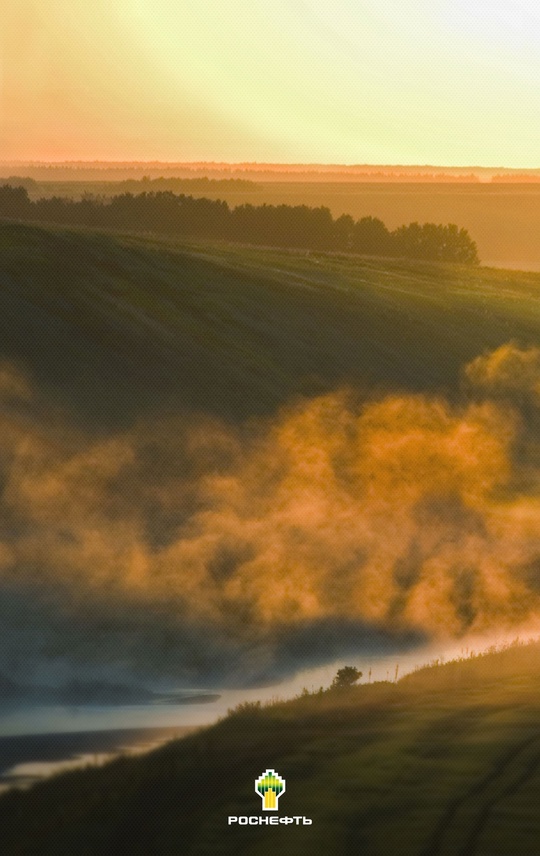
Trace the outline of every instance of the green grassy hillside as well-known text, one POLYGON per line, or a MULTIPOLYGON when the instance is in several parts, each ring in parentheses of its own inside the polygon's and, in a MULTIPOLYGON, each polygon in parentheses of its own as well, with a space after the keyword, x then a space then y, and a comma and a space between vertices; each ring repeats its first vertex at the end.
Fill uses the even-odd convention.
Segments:
MULTIPOLYGON (((37 227, 0 223, 0 358, 18 360, 32 371, 42 398, 67 406, 83 421, 101 430, 162 409, 195 408, 236 420, 270 412, 294 396, 314 394, 349 382, 368 392, 389 388, 457 394, 463 365, 481 353, 510 341, 540 345, 540 275, 435 264, 377 260, 213 244, 186 244, 159 239, 37 227)), ((10 854, 97 854, 101 856, 177 854, 347 854, 422 856, 536 856, 539 852, 538 794, 540 763, 539 646, 531 646, 468 662, 420 672, 397 683, 362 687, 345 695, 325 694, 262 710, 247 708, 210 729, 141 759, 122 759, 104 768, 66 775, 22 793, 8 794, 0 800, 1 851, 10 854), (271 765, 288 780, 282 813, 313 817, 313 826, 227 828, 227 814, 260 814, 253 780, 271 765)))
POLYGON ((144 757, 119 759, 104 767, 63 774, 26 792, 12 792, 0 799, 0 816, 4 853, 17 854, 132 856, 200 854, 316 854, 322 856, 359 853, 375 856, 537 856, 540 837, 538 790, 540 783, 540 644, 534 643, 474 659, 423 670, 392 684, 385 682, 308 696, 267 707, 245 706, 215 726, 172 743, 144 757), (270 765, 286 779, 287 786, 279 804, 279 816, 305 816, 313 820, 312 826, 228 826, 228 816, 262 815, 253 781, 270 765))
POLYGON ((317 393, 350 381, 359 386, 449 392, 456 386, 462 365, 481 352, 514 338, 525 344, 540 342, 540 275, 424 263, 376 260, 222 245, 185 245, 172 241, 0 223, 0 356, 18 359, 30 367, 46 394, 78 409, 85 419, 123 421, 150 408, 188 406, 235 418, 271 411, 293 395, 317 393))

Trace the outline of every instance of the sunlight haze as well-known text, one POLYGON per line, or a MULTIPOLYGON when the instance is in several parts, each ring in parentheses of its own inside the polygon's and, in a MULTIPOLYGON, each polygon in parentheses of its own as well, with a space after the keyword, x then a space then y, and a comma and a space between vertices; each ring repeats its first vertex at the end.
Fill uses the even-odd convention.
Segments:
POLYGON ((536 2, 454 2, 346 0, 276 0, 272 5, 255 0, 223 0, 210 6, 200 0, 117 0, 112 4, 97 0, 22 0, 3 9, 0 22, 0 160, 131 159, 362 163, 474 164, 537 167, 540 132, 538 39, 540 16, 536 2))

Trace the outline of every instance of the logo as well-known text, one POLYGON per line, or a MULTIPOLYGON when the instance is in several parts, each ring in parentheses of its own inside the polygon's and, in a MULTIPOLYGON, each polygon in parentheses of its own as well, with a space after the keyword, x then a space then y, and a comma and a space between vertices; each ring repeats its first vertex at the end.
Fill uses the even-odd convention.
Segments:
POLYGON ((265 811, 278 811, 278 801, 280 797, 285 791, 286 782, 272 769, 267 769, 259 778, 255 780, 255 792, 262 798, 262 809, 265 811))
MULTIPOLYGON (((262 810, 278 812, 278 800, 285 791, 286 782, 274 769, 267 769, 255 782, 255 792, 262 798, 262 810)), ((279 816, 275 814, 254 816, 256 815, 228 816, 228 825, 249 826, 286 826, 294 824, 298 826, 310 826, 314 823, 312 819, 303 815, 287 816, 279 816)))

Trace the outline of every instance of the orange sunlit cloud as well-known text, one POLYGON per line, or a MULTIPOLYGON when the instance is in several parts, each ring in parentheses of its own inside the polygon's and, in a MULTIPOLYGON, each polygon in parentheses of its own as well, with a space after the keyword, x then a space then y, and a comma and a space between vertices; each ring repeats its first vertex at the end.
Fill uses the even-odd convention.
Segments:
POLYGON ((286 671, 277 637, 298 632, 315 635, 321 622, 346 622, 368 632, 448 639, 470 634, 538 629, 540 614, 539 560, 536 424, 538 353, 509 345, 472 363, 465 374, 477 400, 459 405, 423 396, 395 395, 363 403, 345 391, 297 404, 246 436, 209 419, 150 421, 100 441, 90 440, 63 421, 57 430, 37 416, 32 427, 14 412, 28 413, 30 381, 6 363, 0 373, 0 393, 10 408, 2 418, 0 461, 5 486, 1 512, 8 523, 0 547, 0 581, 6 592, 32 590, 48 650, 67 655, 64 622, 70 624, 69 643, 83 660, 120 657, 156 669, 203 672, 218 661, 255 670, 271 663, 286 671), (519 390, 506 383, 508 362, 536 365, 519 390), (93 625, 115 640, 105 653, 93 625), (531 389, 526 415, 519 415, 519 401, 531 389), (169 655, 159 652, 163 633, 168 639, 169 655))

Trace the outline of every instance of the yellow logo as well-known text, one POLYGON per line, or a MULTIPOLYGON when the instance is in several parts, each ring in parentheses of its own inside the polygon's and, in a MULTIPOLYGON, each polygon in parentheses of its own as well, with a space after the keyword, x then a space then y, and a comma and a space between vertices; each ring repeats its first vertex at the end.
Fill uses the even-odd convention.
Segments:
POLYGON ((255 780, 255 790, 262 800, 262 809, 266 811, 278 811, 278 801, 280 797, 285 791, 286 782, 272 769, 267 769, 259 778, 255 780))

